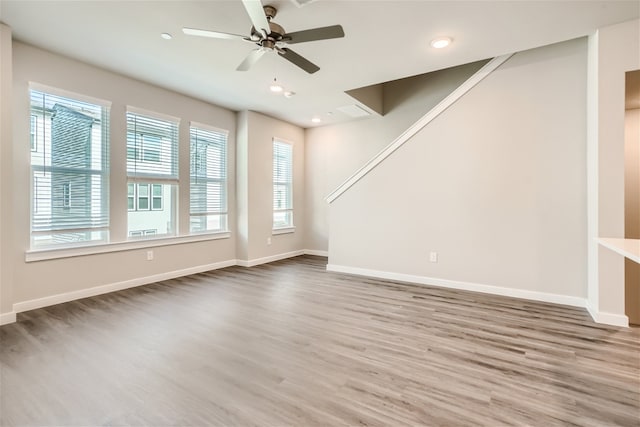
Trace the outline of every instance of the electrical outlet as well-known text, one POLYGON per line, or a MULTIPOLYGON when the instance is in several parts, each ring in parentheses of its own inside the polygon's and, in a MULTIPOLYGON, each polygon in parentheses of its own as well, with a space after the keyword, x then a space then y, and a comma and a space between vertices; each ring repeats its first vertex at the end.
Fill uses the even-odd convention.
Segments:
POLYGON ((433 263, 437 263, 438 261, 438 253, 433 251, 431 251, 429 255, 429 261, 433 263))
POLYGON ((152 250, 148 250, 146 254, 147 261, 150 261, 154 259, 154 254, 152 250))
POLYGON ((271 245, 272 241, 271 237, 267 238, 267 245, 271 245))

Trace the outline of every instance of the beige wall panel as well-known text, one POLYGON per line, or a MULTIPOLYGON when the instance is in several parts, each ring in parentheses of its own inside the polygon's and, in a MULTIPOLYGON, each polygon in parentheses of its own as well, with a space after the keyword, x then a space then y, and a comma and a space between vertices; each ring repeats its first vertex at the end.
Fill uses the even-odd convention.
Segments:
MULTIPOLYGON (((16 217, 13 225, 15 233, 10 245, 19 255, 15 268, 14 303, 115 283, 178 271, 235 259, 235 148, 236 116, 234 112, 145 83, 135 80, 14 41, 13 111, 14 115, 13 165, 14 170, 11 178, 15 191, 10 203, 14 206, 16 217), (154 260, 146 261, 146 250, 136 250, 28 263, 24 262, 24 253, 29 247, 29 179, 29 112, 28 85, 30 81, 60 89, 112 102, 111 113, 111 229, 112 239, 124 238, 126 227, 126 123, 124 115, 128 105, 176 117, 181 119, 181 151, 185 153, 189 141, 185 129, 192 120, 228 130, 229 219, 232 238, 211 241, 154 247, 154 260)), ((183 195, 179 209, 179 220, 188 221, 188 205, 183 195)), ((188 179, 187 163, 182 158, 180 175, 181 183, 188 179)))
POLYGON ((344 124, 306 129, 306 176, 307 248, 326 251, 328 246, 329 225, 329 208, 324 198, 374 156, 453 91, 483 65, 485 61, 386 83, 383 89, 385 116, 365 119, 344 124))
POLYGON ((329 259, 330 264, 495 286, 582 298, 586 297, 586 79, 587 39, 579 39, 517 54, 458 101, 331 205, 329 259), (429 263, 429 251, 439 252, 438 263, 429 263))

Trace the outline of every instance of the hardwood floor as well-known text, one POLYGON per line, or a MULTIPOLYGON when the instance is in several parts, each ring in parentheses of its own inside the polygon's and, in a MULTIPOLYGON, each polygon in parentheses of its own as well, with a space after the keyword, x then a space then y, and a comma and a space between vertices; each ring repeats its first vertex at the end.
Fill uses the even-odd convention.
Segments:
POLYGON ((640 329, 611 328, 592 323, 585 310, 509 298, 368 279, 325 272, 326 258, 306 256, 251 268, 232 267, 18 314, 18 323, 0 327, 0 422, 2 426, 236 425, 241 426, 317 426, 324 425, 523 426, 640 426, 640 329))

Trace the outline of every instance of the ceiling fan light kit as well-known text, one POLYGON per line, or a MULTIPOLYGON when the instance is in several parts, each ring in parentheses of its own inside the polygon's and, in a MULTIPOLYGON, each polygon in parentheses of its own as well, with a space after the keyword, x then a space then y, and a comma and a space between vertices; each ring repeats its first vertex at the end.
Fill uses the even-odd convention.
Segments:
POLYGON ((257 49, 252 50, 237 68, 238 71, 247 71, 267 52, 275 51, 277 54, 310 74, 317 72, 319 67, 286 46, 292 44, 344 37, 344 30, 340 25, 336 25, 305 30, 290 33, 286 33, 283 27, 273 21, 278 9, 271 5, 263 6, 259 0, 242 0, 243 4, 250 18, 253 25, 250 31, 250 37, 240 35, 185 27, 183 30, 184 34, 188 35, 223 39, 242 40, 257 44, 257 49))

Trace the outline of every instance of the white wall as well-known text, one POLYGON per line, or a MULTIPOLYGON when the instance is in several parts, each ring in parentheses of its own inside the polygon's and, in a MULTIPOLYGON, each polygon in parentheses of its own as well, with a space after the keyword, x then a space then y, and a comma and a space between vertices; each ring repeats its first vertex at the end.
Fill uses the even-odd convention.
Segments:
MULTIPOLYGON (((13 142, 2 140, 3 148, 9 143, 13 151, 13 172, 10 178, 14 191, 13 195, 2 195, 3 202, 12 206, 15 220, 12 225, 14 233, 7 244, 11 249, 10 256, 14 266, 13 294, 12 303, 21 303, 66 293, 73 294, 93 287, 135 281, 140 284, 144 279, 206 267, 217 263, 235 260, 235 146, 236 113, 166 90, 23 44, 13 42, 13 142), (112 102, 111 113, 111 169, 110 188, 111 230, 112 236, 126 236, 127 201, 126 194, 126 127, 125 112, 128 105, 180 118, 180 181, 188 188, 189 149, 188 130, 189 122, 194 121, 229 130, 229 215, 232 238, 154 247, 154 261, 146 261, 146 249, 141 249, 25 263, 25 252, 29 247, 29 179, 29 108, 28 85, 30 81, 112 102)), ((188 222, 188 195, 183 190, 180 194, 179 216, 183 223, 188 222)))
POLYGON ((474 63, 387 83, 383 86, 383 97, 385 116, 361 120, 338 125, 306 129, 306 176, 307 248, 327 252, 328 246, 329 228, 328 224, 329 210, 325 197, 359 168, 449 94, 486 63, 486 60, 474 63))
POLYGON ((0 324, 13 321, 15 317, 12 313, 13 297, 12 272, 13 261, 11 257, 14 251, 11 246, 12 238, 13 222, 12 207, 10 201, 12 197, 12 147, 10 142, 12 137, 12 50, 11 29, 7 26, 0 23, 0 324))
MULTIPOLYGON (((329 261, 331 265, 464 283, 473 283, 523 291, 554 301, 577 303, 586 297, 586 79, 587 39, 579 39, 516 54, 360 181, 332 203, 329 232, 329 261), (428 262, 429 251, 438 251, 438 263, 428 262)), ((325 134, 328 138, 340 140, 344 136, 338 129, 335 135, 325 134)), ((327 150, 332 150, 330 139, 327 150)))
POLYGON ((305 182, 304 163, 305 155, 304 130, 294 125, 251 111, 246 111, 239 114, 238 131, 238 179, 239 185, 238 201, 239 221, 238 246, 238 259, 252 265, 259 260, 305 249, 305 228, 304 201, 305 182), (295 231, 291 233, 272 235, 273 206, 273 141, 274 137, 292 143, 293 147, 293 202, 295 231), (267 244, 267 239, 271 239, 271 244, 267 244))

